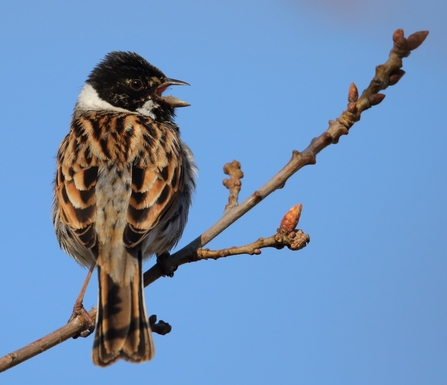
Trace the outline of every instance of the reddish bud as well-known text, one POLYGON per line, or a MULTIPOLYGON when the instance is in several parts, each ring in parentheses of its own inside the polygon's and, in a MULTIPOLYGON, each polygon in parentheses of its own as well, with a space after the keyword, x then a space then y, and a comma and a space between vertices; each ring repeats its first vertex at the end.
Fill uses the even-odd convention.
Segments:
POLYGON ((377 105, 381 103, 385 97, 385 94, 372 94, 368 99, 370 106, 372 106, 377 105))
POLYGON ((280 229, 283 230, 288 233, 294 230, 296 227, 299 221, 302 209, 302 204, 298 204, 294 206, 285 214, 285 215, 281 221, 280 225, 280 229))
POLYGON ((395 31, 393 35, 394 46, 401 50, 406 50, 407 48, 407 41, 404 36, 404 33, 402 29, 399 29, 395 31))
POLYGON ((398 29, 394 32, 393 37, 393 41, 396 42, 402 39, 403 37, 404 39, 404 33, 403 29, 398 29))
POLYGON ((411 51, 419 47, 424 41, 428 35, 430 31, 419 31, 415 33, 414 33, 407 38, 408 49, 411 51))
POLYGON ((358 90, 355 84, 353 83, 352 82, 349 88, 348 95, 348 101, 351 102, 356 102, 358 99, 358 90))
POLYGON ((394 72, 394 73, 390 75, 389 80, 389 84, 390 86, 394 85, 404 76, 405 72, 404 70, 398 69, 394 72))

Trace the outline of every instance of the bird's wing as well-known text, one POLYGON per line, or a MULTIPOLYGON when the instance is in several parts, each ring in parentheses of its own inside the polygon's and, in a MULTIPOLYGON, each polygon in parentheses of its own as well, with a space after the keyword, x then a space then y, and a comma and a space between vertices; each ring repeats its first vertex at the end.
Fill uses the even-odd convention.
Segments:
POLYGON ((96 234, 94 226, 96 218, 96 203, 95 188, 98 172, 98 165, 94 163, 94 158, 90 157, 88 151, 88 147, 85 143, 81 143, 84 139, 71 133, 66 136, 59 149, 57 159, 57 168, 55 184, 55 192, 59 210, 59 217, 63 224, 67 225, 68 229, 85 249, 90 249, 96 244, 96 234))
POLYGON ((98 176, 99 163, 106 161, 131 165, 132 178, 131 183, 131 193, 127 213, 127 224, 124 230, 123 239, 125 245, 130 248, 139 244, 154 227, 170 218, 176 210, 184 183, 184 166, 176 125, 169 123, 156 123, 151 119, 139 115, 117 114, 97 114, 95 120, 90 116, 81 117, 73 122, 70 132, 61 144, 58 154, 58 164, 55 189, 60 211, 60 220, 67 225, 71 232, 84 248, 91 248, 95 245, 97 237, 95 228, 96 214, 96 201, 95 188, 98 176))
POLYGON ((132 174, 131 195, 127 215, 127 224, 124 234, 124 243, 129 247, 133 247, 143 240, 150 230, 160 223, 169 219, 173 214, 177 206, 184 183, 184 174, 183 170, 184 164, 181 153, 180 144, 177 133, 165 123, 155 123, 148 118, 145 124, 144 152, 135 161, 132 168, 132 174))

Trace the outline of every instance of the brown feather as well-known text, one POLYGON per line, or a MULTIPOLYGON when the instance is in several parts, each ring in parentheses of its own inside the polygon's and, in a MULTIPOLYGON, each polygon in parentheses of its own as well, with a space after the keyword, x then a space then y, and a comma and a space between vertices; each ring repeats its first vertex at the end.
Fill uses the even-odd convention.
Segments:
POLYGON ((93 351, 93 360, 96 365, 106 366, 121 358, 134 362, 147 361, 153 357, 154 349, 143 296, 142 271, 142 258, 168 251, 175 245, 184 228, 194 186, 194 167, 189 149, 179 140, 177 127, 171 122, 156 123, 148 117, 136 114, 100 111, 75 113, 70 132, 60 146, 57 158, 57 167, 53 216, 57 236, 62 247, 79 262, 87 266, 95 263, 98 269, 99 285, 99 300, 96 332, 93 351))
POLYGON ((143 295, 141 260, 138 269, 132 282, 125 286, 116 285, 108 273, 98 267, 99 287, 99 299, 96 332, 92 356, 94 364, 101 366, 107 366, 121 358, 133 362, 140 362, 149 360, 153 357, 155 350, 146 312, 143 295))

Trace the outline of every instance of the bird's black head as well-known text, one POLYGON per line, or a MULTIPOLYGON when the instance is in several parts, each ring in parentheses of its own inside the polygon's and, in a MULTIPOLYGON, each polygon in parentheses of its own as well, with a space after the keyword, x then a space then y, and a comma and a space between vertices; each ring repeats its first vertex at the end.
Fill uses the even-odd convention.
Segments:
POLYGON ((178 99, 172 96, 162 96, 162 93, 171 85, 188 85, 187 83, 173 79, 169 79, 157 68, 153 66, 138 54, 130 52, 119 52, 115 51, 108 54, 94 69, 88 77, 86 84, 91 86, 96 92, 99 98, 115 107, 121 108, 133 112, 138 112, 156 119, 168 119, 173 116, 175 107, 189 106, 189 104, 178 99))

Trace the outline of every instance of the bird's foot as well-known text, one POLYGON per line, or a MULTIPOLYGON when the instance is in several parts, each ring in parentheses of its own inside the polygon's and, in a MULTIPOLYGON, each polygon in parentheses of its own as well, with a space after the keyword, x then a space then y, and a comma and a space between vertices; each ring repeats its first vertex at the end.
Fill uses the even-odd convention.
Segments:
POLYGON ((85 309, 82 301, 76 301, 73 307, 73 311, 68 321, 69 322, 73 320, 79 316, 83 318, 84 319, 84 323, 87 328, 79 333, 79 334, 73 337, 75 339, 79 337, 87 338, 94 330, 95 328, 95 322, 88 312, 85 309))
POLYGON ((159 266, 163 275, 165 276, 172 277, 174 276, 174 272, 176 271, 177 267, 172 267, 172 266, 169 261, 170 256, 169 252, 165 252, 157 256, 157 263, 159 266))

